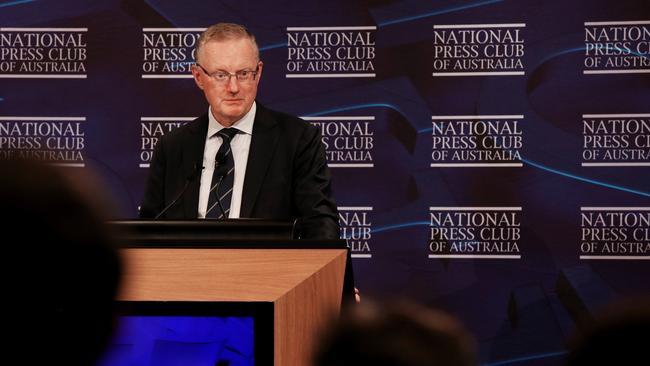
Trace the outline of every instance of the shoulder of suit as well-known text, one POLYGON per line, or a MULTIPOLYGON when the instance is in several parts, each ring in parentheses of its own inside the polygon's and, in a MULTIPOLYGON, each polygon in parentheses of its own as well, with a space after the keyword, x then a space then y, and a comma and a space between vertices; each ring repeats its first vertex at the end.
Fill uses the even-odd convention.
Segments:
POLYGON ((261 113, 261 118, 271 118, 275 122, 281 126, 279 127, 300 130, 311 127, 310 123, 294 115, 289 114, 284 112, 274 110, 258 105, 258 113, 261 113))

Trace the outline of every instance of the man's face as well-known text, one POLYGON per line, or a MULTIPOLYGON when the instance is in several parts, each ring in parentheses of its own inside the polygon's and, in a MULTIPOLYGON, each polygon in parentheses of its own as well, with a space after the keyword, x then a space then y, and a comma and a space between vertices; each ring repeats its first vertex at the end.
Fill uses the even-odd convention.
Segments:
POLYGON ((256 97, 257 87, 261 76, 263 63, 258 60, 253 43, 247 38, 219 41, 210 41, 204 44, 196 56, 198 62, 205 70, 196 65, 191 68, 196 84, 204 93, 216 120, 227 128, 244 116, 250 109, 256 97), (234 74, 242 70, 255 71, 257 68, 257 77, 246 81, 240 81, 234 76, 228 78, 224 81, 220 82, 208 75, 219 71, 234 74))

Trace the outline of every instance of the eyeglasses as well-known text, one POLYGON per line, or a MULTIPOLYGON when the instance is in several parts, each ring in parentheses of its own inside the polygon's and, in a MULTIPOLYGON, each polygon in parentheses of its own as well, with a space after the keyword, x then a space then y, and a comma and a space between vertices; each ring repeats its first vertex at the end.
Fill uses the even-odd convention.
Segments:
POLYGON ((218 70, 212 73, 207 72, 200 64, 196 63, 196 64, 205 74, 214 79, 217 83, 224 84, 230 82, 231 77, 235 77, 237 81, 242 82, 247 82, 255 80, 256 76, 259 71, 259 64, 255 70, 242 70, 232 73, 222 70, 218 70))

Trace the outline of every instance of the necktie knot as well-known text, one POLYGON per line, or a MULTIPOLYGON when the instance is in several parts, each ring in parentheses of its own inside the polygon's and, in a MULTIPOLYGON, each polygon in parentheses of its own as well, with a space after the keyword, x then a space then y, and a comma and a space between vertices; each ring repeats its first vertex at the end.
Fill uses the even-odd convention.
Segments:
POLYGON ((217 134, 225 141, 230 142, 232 139, 239 131, 237 128, 224 128, 217 132, 217 134))

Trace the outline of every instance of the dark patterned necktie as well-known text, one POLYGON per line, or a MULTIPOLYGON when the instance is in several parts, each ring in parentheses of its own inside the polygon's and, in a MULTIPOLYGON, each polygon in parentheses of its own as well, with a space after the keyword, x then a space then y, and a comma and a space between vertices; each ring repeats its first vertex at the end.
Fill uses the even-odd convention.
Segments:
POLYGON ((220 219, 224 218, 222 211, 219 207, 219 201, 225 212, 225 219, 229 216, 232 194, 234 178, 234 161, 231 149, 231 139, 240 131, 235 128, 224 128, 216 133, 222 138, 222 143, 215 157, 215 168, 212 177, 211 186, 206 214, 206 217, 216 218, 220 219), (217 202, 217 194, 219 198, 217 202))

